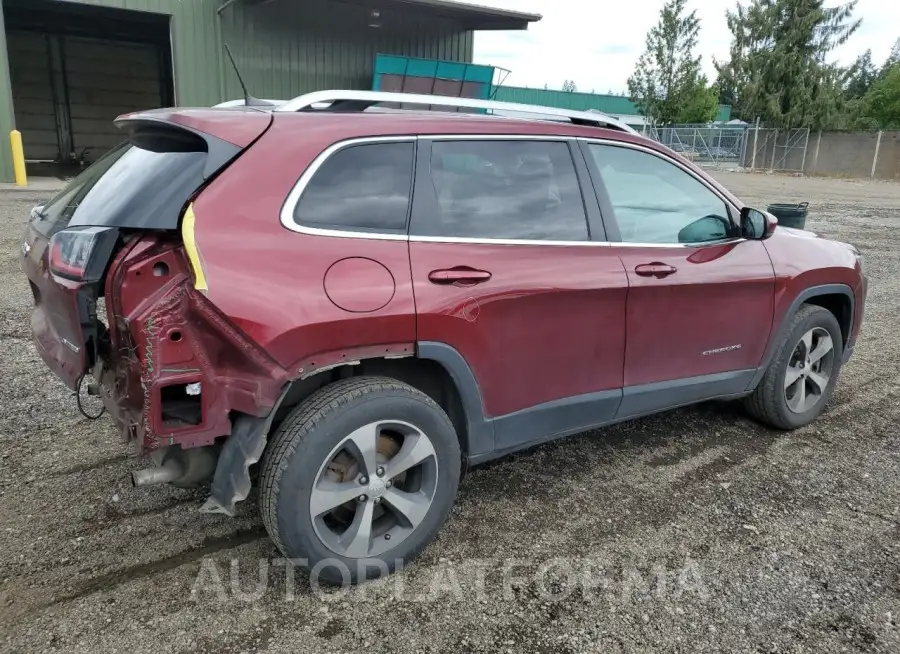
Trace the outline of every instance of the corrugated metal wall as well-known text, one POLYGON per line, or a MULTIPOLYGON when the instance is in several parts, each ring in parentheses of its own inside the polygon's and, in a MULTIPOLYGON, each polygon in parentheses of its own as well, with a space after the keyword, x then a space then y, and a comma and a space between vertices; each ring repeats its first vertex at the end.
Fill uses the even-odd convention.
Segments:
POLYGON ((58 152, 57 124, 51 79, 50 57, 47 40, 42 34, 10 30, 7 34, 7 49, 16 119, 16 127, 22 134, 24 148, 28 158, 38 160, 53 160, 58 152))
MULTIPOLYGON (((90 5, 172 14, 172 40, 176 102, 182 106, 206 106, 242 96, 236 77, 227 63, 222 46, 223 41, 230 45, 252 93, 258 97, 290 97, 321 88, 371 88, 375 53, 383 53, 451 60, 472 61, 475 36, 450 21, 433 17, 411 18, 412 12, 382 10, 377 22, 382 26, 372 29, 371 11, 351 4, 314 0, 279 0, 256 6, 236 3, 224 10, 221 21, 215 12, 225 0, 68 0, 90 5)), ((0 180, 11 180, 12 172, 6 135, 11 127, 10 99, 5 97, 9 89, 6 59, 4 55, 0 64, 0 170, 0 180)), ((4 35, 0 34, 0 55, 6 52, 4 35)))
MULTIPOLYGON (((471 61, 473 53, 473 35, 439 19, 415 20, 405 12, 380 11, 379 28, 369 27, 373 20, 369 9, 349 4, 308 0, 304 2, 273 2, 258 6, 234 6, 223 13, 222 38, 232 49, 252 93, 257 97, 288 98, 310 91, 328 88, 371 88, 376 54, 381 53, 459 61, 471 61)), ((230 67, 225 67, 225 95, 231 98, 242 97, 238 82, 230 67)))
POLYGON ((0 181, 13 181, 13 170, 8 137, 9 132, 13 129, 14 125, 13 99, 12 99, 7 52, 6 31, 3 11, 2 0, 0 0, 0 181))
POLYGON ((104 152, 121 142, 122 134, 109 119, 141 107, 157 107, 163 104, 163 90, 160 75, 160 54, 158 48, 145 44, 118 43, 78 37, 65 37, 62 42, 62 55, 65 61, 65 75, 71 114, 72 139, 77 151, 90 150, 88 161, 94 161, 104 152))

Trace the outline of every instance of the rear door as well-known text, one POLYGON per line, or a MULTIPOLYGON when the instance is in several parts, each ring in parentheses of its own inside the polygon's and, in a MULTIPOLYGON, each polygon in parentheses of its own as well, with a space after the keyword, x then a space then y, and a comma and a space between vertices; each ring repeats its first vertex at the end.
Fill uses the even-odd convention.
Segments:
POLYGON ((586 167, 574 142, 558 139, 480 137, 420 139, 410 237, 410 257, 417 313, 417 341, 447 344, 461 354, 475 375, 487 418, 516 417, 533 419, 495 421, 497 450, 570 430, 582 422, 595 423, 613 417, 620 399, 624 345, 624 315, 627 281, 621 262, 606 244, 595 198, 585 203, 579 180, 590 190, 586 167), (572 410, 555 411, 564 405, 572 410))
POLYGON ((737 230, 737 212, 713 187, 683 164, 648 149, 616 143, 584 143, 585 152, 600 198, 613 250, 621 259, 629 279, 624 382, 625 389, 620 416, 643 413, 710 397, 740 392, 747 386, 764 353, 773 316, 774 271, 763 242, 740 239, 737 230))

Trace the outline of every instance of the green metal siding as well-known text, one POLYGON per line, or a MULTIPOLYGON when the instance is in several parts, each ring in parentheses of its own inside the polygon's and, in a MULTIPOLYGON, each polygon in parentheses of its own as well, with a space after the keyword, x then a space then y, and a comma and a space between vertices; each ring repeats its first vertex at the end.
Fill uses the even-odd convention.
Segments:
MULTIPOLYGON (((602 94, 595 94, 531 88, 501 86, 496 89, 495 99, 501 101, 561 108, 582 111, 593 109, 611 114, 628 115, 639 115, 639 111, 632 101, 628 97, 602 94)), ((716 120, 725 121, 730 120, 731 114, 731 106, 721 105, 716 120)))
MULTIPOLYGON (((288 98, 310 91, 328 88, 371 89, 376 54, 380 53, 469 62, 473 58, 474 35, 453 21, 436 17, 415 18, 409 12, 381 10, 380 28, 371 28, 371 10, 347 3, 323 0, 280 0, 260 5, 234 3, 224 10, 220 19, 216 11, 226 0, 76 0, 83 4, 171 15, 171 33, 176 101, 179 106, 208 106, 223 100, 243 97, 237 79, 223 51, 223 41, 229 44, 251 92, 257 97, 288 98)), ((6 142, 13 118, 8 75, 4 32, 0 38, 0 140, 0 181, 12 179, 9 148, 6 142)))
MULTIPOLYGON (((233 5, 223 13, 222 35, 233 51, 252 93, 258 97, 289 98, 310 91, 328 88, 371 89, 376 55, 380 53, 456 61, 472 61, 473 34, 463 31, 451 22, 434 19, 423 21, 410 18, 408 13, 381 10, 381 28, 370 28, 370 9, 348 4, 321 2, 274 2, 258 6, 233 5)), ((228 66, 225 71, 225 95, 230 98, 240 97, 241 93, 236 76, 228 66)))
POLYGON ((14 175, 8 134, 14 127, 14 117, 8 59, 6 55, 7 50, 6 33, 3 14, 2 0, 0 0, 0 181, 13 181, 14 175))
POLYGON ((231 47, 246 82, 257 97, 292 97, 309 91, 327 88, 371 88, 375 53, 384 53, 459 61, 472 61, 474 45, 473 33, 459 29, 454 23, 437 19, 422 21, 410 20, 404 12, 381 11, 382 28, 369 28, 370 9, 340 2, 282 0, 261 5, 234 3, 224 10, 221 21, 216 11, 226 0, 76 0, 83 4, 168 14, 172 15, 172 43, 177 103, 182 106, 207 106, 225 99, 241 97, 239 84, 222 50, 223 39, 231 47))
POLYGON ((204 106, 214 104, 222 100, 220 66, 222 57, 219 33, 219 20, 215 12, 224 0, 75 0, 82 4, 172 15, 171 35, 174 65, 176 101, 181 106, 204 106))

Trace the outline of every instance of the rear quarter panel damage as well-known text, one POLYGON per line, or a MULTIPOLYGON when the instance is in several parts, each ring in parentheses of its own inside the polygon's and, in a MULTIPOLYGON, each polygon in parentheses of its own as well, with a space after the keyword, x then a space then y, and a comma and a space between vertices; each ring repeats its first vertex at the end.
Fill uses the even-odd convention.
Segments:
POLYGON ((202 294, 194 290, 183 250, 175 244, 148 236, 132 244, 119 253, 107 278, 107 317, 109 322, 111 351, 94 374, 103 382, 106 404, 123 434, 138 439, 140 451, 149 451, 161 446, 178 444, 185 448, 211 444, 217 438, 231 434, 231 412, 236 411, 253 416, 266 416, 275 405, 289 374, 231 324, 202 294), (201 383, 199 423, 190 425, 163 418, 163 388, 201 383))

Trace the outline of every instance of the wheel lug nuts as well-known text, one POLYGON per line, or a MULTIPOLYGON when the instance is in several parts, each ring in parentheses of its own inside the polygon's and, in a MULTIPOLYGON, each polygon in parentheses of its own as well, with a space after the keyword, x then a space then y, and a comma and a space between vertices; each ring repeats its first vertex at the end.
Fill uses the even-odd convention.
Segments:
POLYGON ((365 476, 361 476, 359 479, 359 483, 362 485, 364 485, 368 484, 369 479, 365 476))
POLYGON ((361 503, 363 503, 367 501, 367 496, 363 494, 358 497, 358 501, 361 503))
POLYGON ((386 487, 389 488, 391 487, 393 483, 392 480, 387 480, 386 483, 386 487))
POLYGON ((376 471, 376 474, 380 477, 384 475, 385 471, 383 467, 378 467, 376 471))
POLYGON ((381 498, 375 498, 374 501, 375 504, 380 504, 381 500, 381 498))
POLYGON ((384 537, 385 540, 389 540, 391 539, 391 535, 389 534, 385 534, 384 537))

